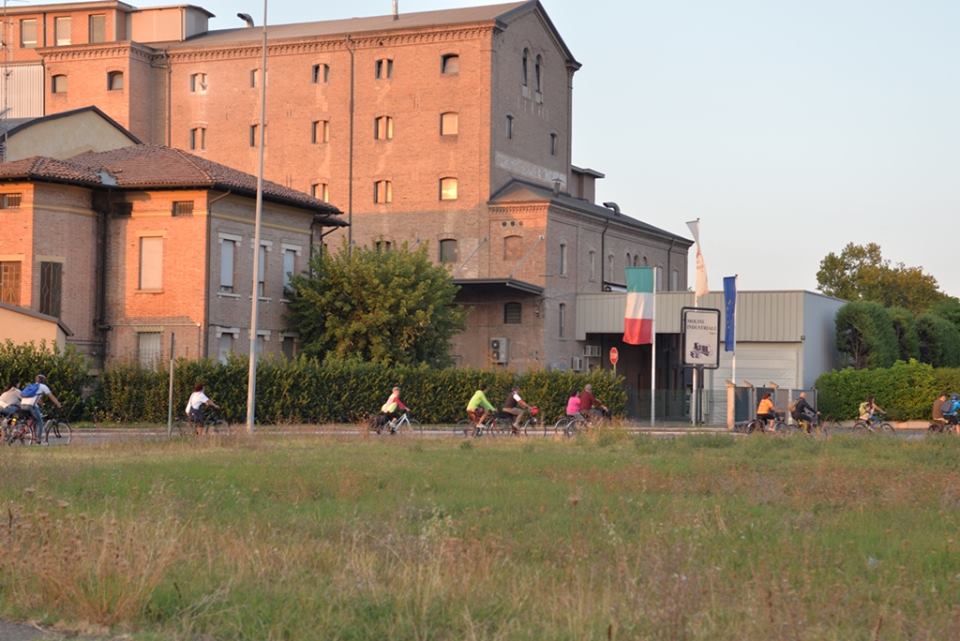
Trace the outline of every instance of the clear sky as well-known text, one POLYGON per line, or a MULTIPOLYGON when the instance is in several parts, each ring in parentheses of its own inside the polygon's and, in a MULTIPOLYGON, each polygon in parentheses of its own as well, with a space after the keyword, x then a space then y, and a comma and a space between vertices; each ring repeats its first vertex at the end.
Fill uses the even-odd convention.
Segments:
MULTIPOLYGON (((541 0, 560 33, 583 67, 574 79, 573 163, 606 173, 598 188, 598 201, 616 200, 627 214, 688 237, 685 221, 701 217, 701 241, 712 288, 720 289, 723 275, 739 274, 739 289, 815 288, 819 259, 849 243, 879 242, 888 259, 922 267, 935 276, 947 293, 960 297, 960 249, 955 228, 960 207, 960 0, 541 0)), ((351 0, 347 2, 271 1, 270 22, 296 22, 390 13, 392 0, 351 0)), ((217 15, 213 28, 237 27, 236 11, 250 12, 260 24, 263 3, 249 0, 197 1, 217 15)), ((400 12, 489 4, 483 0, 400 0, 400 12)))

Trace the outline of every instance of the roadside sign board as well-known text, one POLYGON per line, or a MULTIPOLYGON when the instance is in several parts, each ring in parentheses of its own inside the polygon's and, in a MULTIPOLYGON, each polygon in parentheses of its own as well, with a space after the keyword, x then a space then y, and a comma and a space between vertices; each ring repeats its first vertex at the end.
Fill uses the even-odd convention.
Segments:
POLYGON ((694 308, 686 307, 682 309, 683 361, 685 367, 698 367, 708 369, 717 369, 719 364, 720 310, 711 308, 694 308))
POLYGON ((616 365, 618 361, 619 355, 618 349, 615 347, 611 347, 609 354, 609 358, 611 365, 616 365))

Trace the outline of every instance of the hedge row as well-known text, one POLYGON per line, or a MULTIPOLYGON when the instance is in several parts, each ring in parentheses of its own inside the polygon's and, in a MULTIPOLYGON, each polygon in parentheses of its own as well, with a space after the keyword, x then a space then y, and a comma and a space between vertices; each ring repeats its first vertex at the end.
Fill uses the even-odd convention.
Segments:
MULTIPOLYGON (((374 364, 354 362, 322 362, 304 357, 293 361, 267 359, 259 363, 257 381, 257 416, 260 423, 308 423, 351 422, 379 409, 395 384, 403 387, 402 398, 420 420, 427 423, 451 423, 465 416, 465 405, 481 380, 487 384, 487 397, 498 406, 516 383, 526 401, 541 408, 547 421, 563 415, 568 394, 592 382, 595 393, 617 414, 623 414, 627 398, 620 378, 602 370, 583 374, 539 371, 521 375, 500 371, 414 367, 385 368, 374 364)), ((0 373, 7 381, 26 383, 38 372, 45 373, 55 394, 65 403, 70 420, 89 419, 105 422, 164 422, 167 415, 168 372, 123 365, 107 369, 95 381, 88 373, 84 359, 72 351, 54 355, 41 348, 8 345, 0 348, 0 373)), ((243 422, 246 412, 247 359, 237 357, 224 364, 208 360, 178 361, 175 368, 174 411, 179 416, 196 381, 204 381, 208 395, 221 405, 228 421, 243 422)))
POLYGON ((819 410, 825 416, 846 420, 856 418, 858 406, 869 396, 874 395, 878 404, 887 411, 890 420, 930 419, 935 398, 942 392, 960 391, 960 368, 935 368, 930 365, 911 360, 907 362, 898 361, 892 367, 858 370, 850 368, 821 375, 817 381, 819 410))

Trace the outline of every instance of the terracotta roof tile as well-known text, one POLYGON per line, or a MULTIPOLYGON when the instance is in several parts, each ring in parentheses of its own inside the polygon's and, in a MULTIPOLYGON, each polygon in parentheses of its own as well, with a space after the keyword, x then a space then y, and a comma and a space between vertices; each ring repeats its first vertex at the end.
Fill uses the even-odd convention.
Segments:
MULTIPOLYGON (((231 191, 248 196, 256 195, 257 177, 176 149, 152 145, 135 145, 104 152, 88 152, 66 160, 56 160, 44 157, 33 157, 0 165, 0 179, 36 179, 92 186, 111 186, 132 189, 211 188, 231 191)), ((336 207, 303 193, 270 181, 264 181, 264 199, 310 210, 325 216, 335 216, 341 213, 336 207)), ((345 226, 343 221, 334 217, 329 222, 345 226)))

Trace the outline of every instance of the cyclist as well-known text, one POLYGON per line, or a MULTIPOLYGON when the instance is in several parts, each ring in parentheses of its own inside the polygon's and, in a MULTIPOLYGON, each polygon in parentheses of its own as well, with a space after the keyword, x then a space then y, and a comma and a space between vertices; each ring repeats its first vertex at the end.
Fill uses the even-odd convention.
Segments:
POLYGON ((960 397, 957 393, 953 393, 949 401, 944 404, 944 408, 948 402, 950 406, 943 413, 944 417, 949 424, 953 425, 955 431, 960 435, 960 407, 960 397))
POLYGON ((952 402, 947 400, 947 394, 942 391, 933 403, 932 412, 932 422, 939 430, 943 430, 947 426, 949 422, 945 415, 951 411, 952 407, 952 402))
POLYGON ((588 383, 579 394, 580 402, 580 411, 586 419, 597 418, 609 418, 610 414, 609 409, 592 393, 592 385, 588 383))
POLYGON ((757 412, 757 418, 768 423, 774 422, 777 418, 776 410, 773 402, 771 399, 771 392, 764 392, 758 405, 757 412))
POLYGON ((582 398, 575 389, 571 394, 567 401, 566 412, 566 416, 576 419, 580 419, 584 418, 582 411, 582 398))
POLYGON ((46 378, 43 374, 38 374, 35 379, 34 383, 26 386, 21 392, 21 410, 25 411, 29 410, 34 420, 36 438, 38 443, 42 443, 43 429, 43 416, 40 407, 43 397, 46 396, 58 409, 62 407, 61 403, 46 384, 46 378))
POLYGON ((801 392, 797 401, 793 409, 792 416, 797 422, 800 427, 806 432, 810 432, 811 425, 819 414, 808 402, 806 392, 801 392))
POLYGON ((874 396, 869 396, 866 401, 861 403, 858 408, 858 413, 859 419, 868 423, 871 424, 875 421, 875 413, 885 414, 885 411, 876 404, 874 396))
POLYGON ((475 434, 479 435, 483 427, 482 419, 485 411, 495 413, 496 409, 485 396, 486 384, 481 382, 468 403, 466 409, 469 420, 475 425, 475 434))
POLYGON ((19 410, 21 402, 21 391, 16 384, 11 383, 10 387, 0 395, 0 417, 6 418, 11 416, 19 410))
POLYGON ((504 403, 502 409, 503 412, 514 416, 512 427, 514 433, 518 433, 520 428, 520 424, 525 410, 529 409, 529 405, 523 400, 519 394, 519 387, 513 386, 504 403))
MULTIPOLYGON (((391 421, 400 417, 398 410, 409 411, 408 407, 404 405, 400 398, 401 387, 394 386, 390 395, 385 403, 381 407, 378 419, 378 425, 381 427, 391 421)), ((396 426, 391 426, 391 433, 396 433, 396 426)))
POLYGON ((209 407, 219 410, 219 406, 212 401, 204 392, 204 383, 200 382, 195 385, 193 393, 189 397, 185 410, 190 422, 194 424, 196 434, 201 435, 204 423, 204 408, 209 407))

